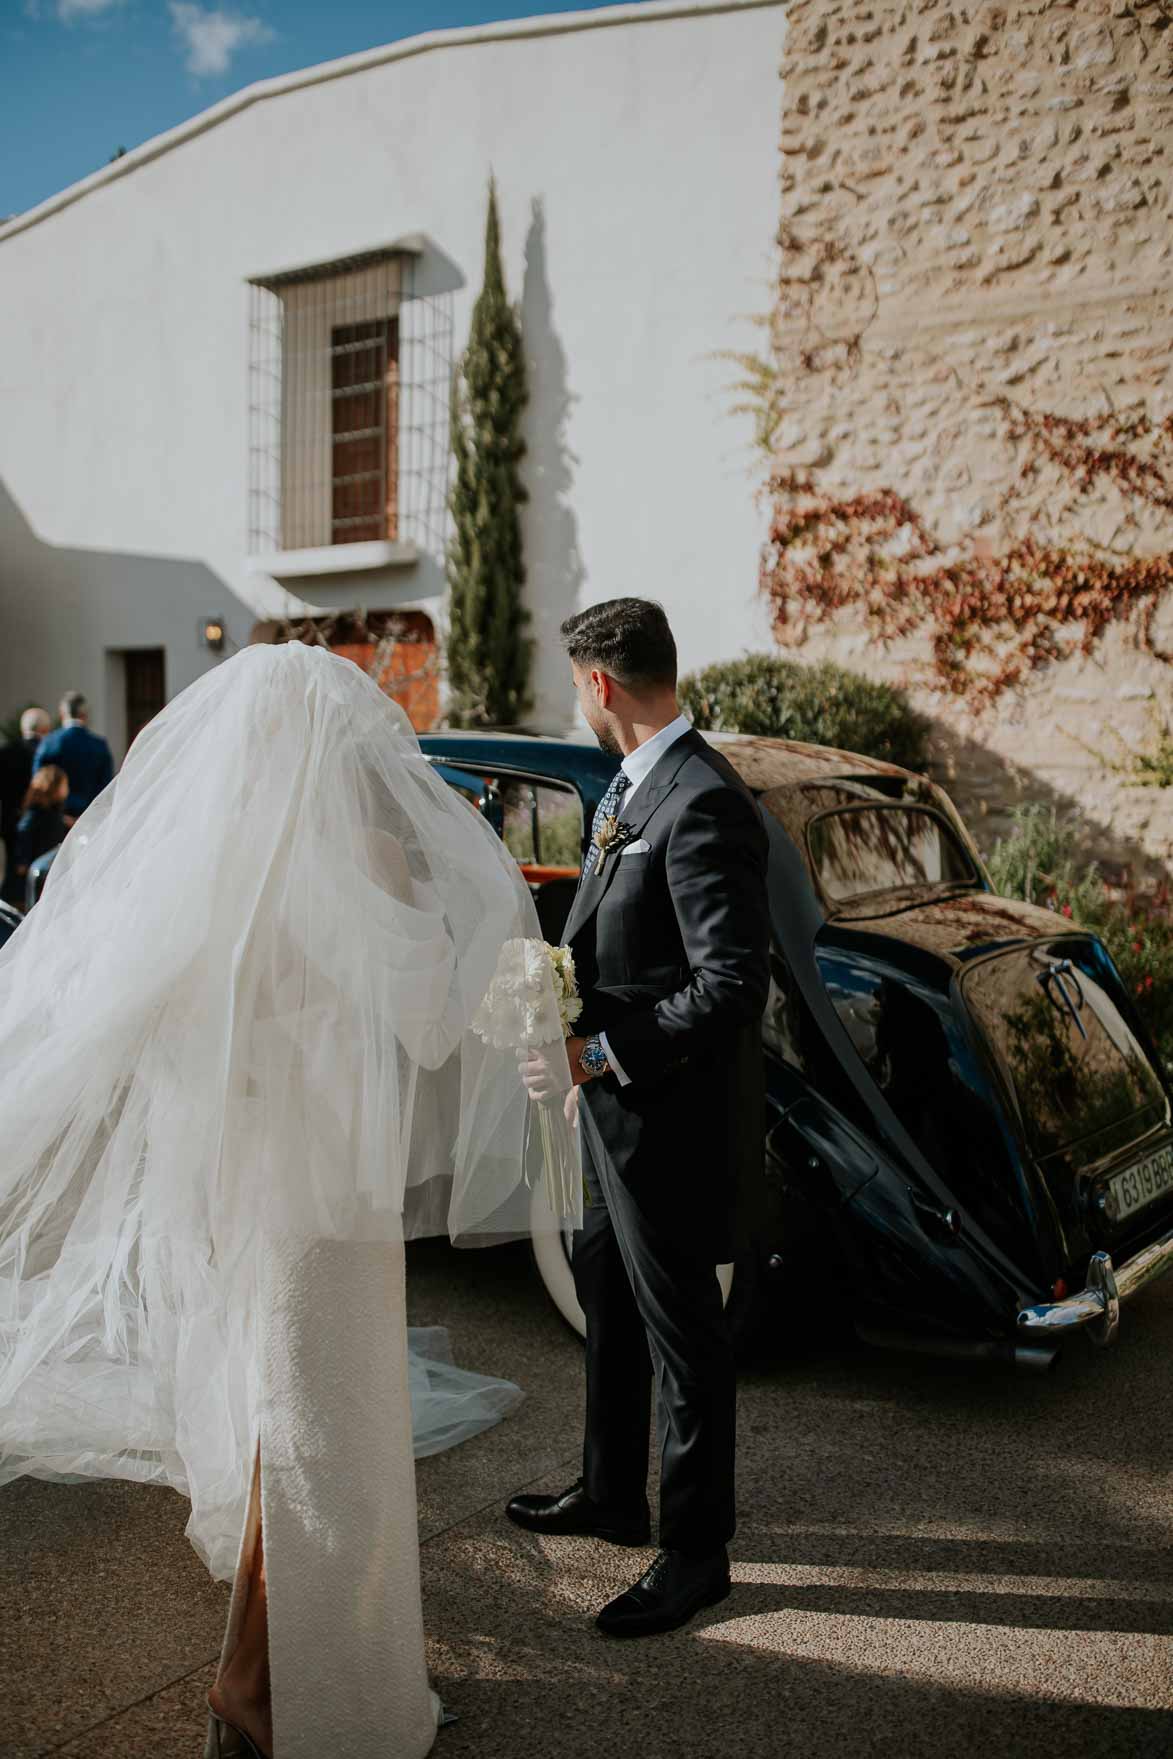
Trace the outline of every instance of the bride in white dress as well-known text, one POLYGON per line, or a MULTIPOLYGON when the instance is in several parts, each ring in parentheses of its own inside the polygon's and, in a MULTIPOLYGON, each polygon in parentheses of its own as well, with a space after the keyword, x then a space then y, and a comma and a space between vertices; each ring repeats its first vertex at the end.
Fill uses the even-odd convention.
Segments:
MULTIPOLYGON (((170 1484, 192 1500, 187 1534, 214 1574, 235 1584, 207 1751, 274 1754, 275 1759, 416 1759, 432 1747, 440 1710, 425 1673, 419 1582, 410 1388, 419 1453, 475 1433, 511 1395, 501 1384, 470 1417, 467 1386, 446 1384, 434 1337, 410 1358, 405 1318, 404 1239, 430 1232, 480 1244, 529 1231, 527 1105, 515 1048, 499 1049, 471 1026, 510 943, 541 936, 527 887, 490 828, 431 772, 403 715, 350 661, 297 644, 245 649, 175 699, 136 741, 120 775, 79 821, 56 861, 43 898, 0 956, 0 1483, 25 1472, 55 1479, 97 1474, 170 1484)), ((528 1014, 531 1042, 548 1043, 553 987, 528 1014)), ((568 1129, 555 1103, 549 1127, 568 1129)))

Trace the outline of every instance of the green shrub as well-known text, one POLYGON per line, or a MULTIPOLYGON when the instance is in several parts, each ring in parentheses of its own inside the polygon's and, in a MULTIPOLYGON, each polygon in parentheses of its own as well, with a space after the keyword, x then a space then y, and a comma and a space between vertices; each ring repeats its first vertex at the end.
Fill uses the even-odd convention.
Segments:
POLYGON ((543 862, 547 865, 579 867, 582 857, 583 828, 581 807, 576 804, 543 814, 540 833, 543 862))
POLYGON ((751 654, 737 660, 714 664, 684 677, 679 692, 682 708, 699 730, 735 731, 836 747, 922 771, 926 766, 928 722, 913 709, 903 690, 876 682, 828 662, 808 665, 772 654, 751 654))
POLYGON ((998 842, 987 862, 994 888, 1003 896, 1022 898, 1057 911, 1101 937, 1155 1039, 1167 1067, 1173 1072, 1173 924, 1168 909, 1136 898, 1118 897, 1108 890, 1096 865, 1078 859, 1076 832, 1060 820, 1054 808, 1031 805, 1016 809, 1014 833, 998 842))
POLYGON ((1154 705, 1150 705, 1151 736, 1146 747, 1133 747, 1114 726, 1106 729, 1116 748, 1116 755, 1073 735, 1074 742, 1106 769, 1124 778, 1127 785, 1162 788, 1173 787, 1173 723, 1154 705))
POLYGON ((1022 899, 1046 907, 1061 909, 1089 927, 1104 911, 1109 901, 1097 866, 1078 860, 1077 841, 1074 829, 1062 821, 1055 808, 1027 804, 1014 810, 1015 831, 998 841, 986 862, 996 891, 1003 896, 1022 899))

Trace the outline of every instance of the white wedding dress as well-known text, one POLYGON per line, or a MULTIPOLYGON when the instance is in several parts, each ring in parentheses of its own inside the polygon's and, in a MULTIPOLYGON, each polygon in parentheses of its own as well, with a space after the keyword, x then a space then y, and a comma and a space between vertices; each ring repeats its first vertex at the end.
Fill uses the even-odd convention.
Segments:
MULTIPOLYGON (((423 1662, 411 1413, 414 1376, 417 1451, 450 1445, 493 1419, 516 1392, 455 1381, 435 1335, 409 1357, 404 1300, 404 1239, 431 1232, 480 1243, 529 1231, 525 1157, 534 1155, 516 1054, 471 1025, 492 983, 539 933, 529 891, 490 828, 431 772, 404 717, 357 667, 322 650, 291 644, 244 650, 174 700, 137 740, 120 775, 71 832, 38 905, 0 956, 0 1477, 106 1475, 170 1484, 192 1499, 188 1535, 215 1575, 236 1581, 224 1655, 231 1654, 258 1519, 264 1526, 275 1759, 391 1759, 427 1753, 437 1724, 423 1662)), ((530 1042, 547 1044, 558 1006, 550 983, 527 1017, 530 1042)))

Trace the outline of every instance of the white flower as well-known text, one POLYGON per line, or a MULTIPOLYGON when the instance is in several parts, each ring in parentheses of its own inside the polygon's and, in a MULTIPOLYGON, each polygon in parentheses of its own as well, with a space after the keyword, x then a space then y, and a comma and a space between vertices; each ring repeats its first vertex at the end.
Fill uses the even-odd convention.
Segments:
POLYGON ((495 1049, 508 1050, 546 1044, 565 1038, 582 1011, 571 950, 567 946, 553 947, 535 938, 516 938, 503 943, 496 972, 471 1022, 472 1030, 495 1049))

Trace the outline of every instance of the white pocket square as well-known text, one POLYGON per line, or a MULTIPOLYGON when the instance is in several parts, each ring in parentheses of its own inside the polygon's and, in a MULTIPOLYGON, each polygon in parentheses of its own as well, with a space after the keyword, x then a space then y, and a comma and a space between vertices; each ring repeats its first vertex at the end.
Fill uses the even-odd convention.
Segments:
POLYGON ((650 843, 643 839, 638 839, 623 846, 619 852, 621 858, 635 854, 645 854, 650 852, 650 843))

